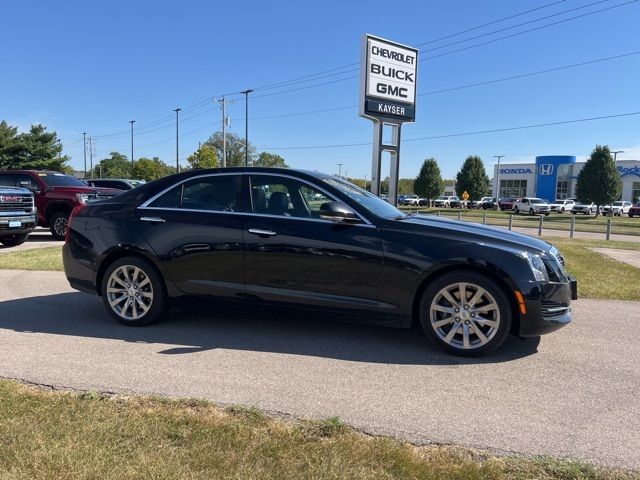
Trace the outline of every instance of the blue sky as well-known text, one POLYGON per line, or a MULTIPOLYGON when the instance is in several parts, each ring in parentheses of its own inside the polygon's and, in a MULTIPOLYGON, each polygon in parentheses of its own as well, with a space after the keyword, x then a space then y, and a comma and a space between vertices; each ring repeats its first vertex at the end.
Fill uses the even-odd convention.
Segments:
MULTIPOLYGON (((291 166, 335 173, 339 162, 350 176, 370 175, 371 146, 316 149, 280 149, 288 147, 362 143, 372 141, 372 123, 358 116, 356 108, 276 118, 260 118, 357 105, 360 84, 350 71, 358 65, 326 73, 314 81, 261 91, 256 88, 359 62, 362 35, 367 32, 414 46, 528 10, 549 5, 555 0, 351 1, 300 2, 118 1, 4 2, 0 19, 0 83, 0 117, 24 129, 39 121, 58 132, 75 168, 82 169, 82 131, 95 137, 98 159, 115 150, 129 155, 129 120, 136 119, 135 156, 158 156, 169 163, 175 162, 174 108, 183 107, 180 144, 182 161, 218 128, 221 115, 211 98, 256 87, 250 103, 250 141, 260 149, 282 154, 291 166), (333 83, 270 96, 264 94, 328 82, 333 83)), ((458 52, 449 52, 529 29, 622 4, 629 0, 567 0, 517 17, 421 46, 421 58, 446 54, 420 62, 418 85, 418 99, 416 123, 403 127, 403 139, 452 134, 640 111, 640 54, 488 85, 430 94, 435 91, 640 51, 640 1, 458 52)), ((588 155, 596 143, 626 150, 618 159, 640 159, 640 115, 559 126, 468 136, 407 142, 402 145, 401 176, 415 177, 423 158, 436 157, 445 177, 453 177, 468 154, 478 154, 491 169, 496 154, 507 155, 503 162, 522 162, 542 154, 588 155)), ((230 95, 231 131, 244 136, 244 100, 239 95, 230 95)))

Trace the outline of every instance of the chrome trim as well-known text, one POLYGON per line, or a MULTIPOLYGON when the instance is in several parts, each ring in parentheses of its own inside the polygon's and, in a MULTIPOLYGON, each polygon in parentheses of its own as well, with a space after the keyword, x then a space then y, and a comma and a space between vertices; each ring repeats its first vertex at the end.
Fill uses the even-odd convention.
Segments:
POLYGON ((277 235, 277 233, 273 231, 269 230, 259 229, 255 228, 252 228, 248 229, 248 232, 256 235, 265 236, 273 236, 277 235))
POLYGON ((165 220, 159 217, 140 217, 141 222, 142 221, 156 223, 165 223, 165 220))

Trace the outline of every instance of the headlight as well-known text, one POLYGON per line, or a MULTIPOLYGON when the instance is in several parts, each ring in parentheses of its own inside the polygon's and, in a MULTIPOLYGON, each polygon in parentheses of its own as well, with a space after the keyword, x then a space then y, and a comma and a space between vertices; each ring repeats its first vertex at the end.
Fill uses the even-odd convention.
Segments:
POLYGON ((546 268, 540 256, 526 252, 523 255, 528 262, 534 276, 536 280, 541 282, 550 280, 549 279, 546 268))
POLYGON ((86 205, 88 201, 89 200, 93 198, 91 195, 79 193, 76 195, 78 202, 84 205, 86 205))

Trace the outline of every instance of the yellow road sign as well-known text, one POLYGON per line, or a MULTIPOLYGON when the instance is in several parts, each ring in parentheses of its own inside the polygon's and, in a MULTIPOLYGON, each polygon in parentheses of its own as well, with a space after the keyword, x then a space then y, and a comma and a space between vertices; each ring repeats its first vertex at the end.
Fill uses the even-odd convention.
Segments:
POLYGON ((469 195, 467 191, 464 191, 462 195, 462 199, 466 201, 469 199, 469 195))

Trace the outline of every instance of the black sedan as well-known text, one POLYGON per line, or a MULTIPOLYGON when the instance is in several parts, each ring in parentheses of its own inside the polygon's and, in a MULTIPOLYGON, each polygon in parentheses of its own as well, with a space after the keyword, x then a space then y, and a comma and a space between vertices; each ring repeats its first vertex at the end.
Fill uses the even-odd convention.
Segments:
POLYGON ((567 275, 559 252, 547 242, 501 229, 432 216, 406 214, 372 194, 340 178, 313 172, 262 168, 228 168, 185 172, 154 181, 109 199, 74 210, 63 251, 65 273, 73 288, 101 296, 110 315, 126 325, 146 325, 161 318, 174 298, 186 296, 206 297, 220 301, 264 302, 306 308, 395 327, 421 326, 429 340, 451 352, 464 355, 480 355, 500 347, 509 333, 524 337, 535 336, 558 329, 572 320, 570 302, 575 296, 575 282, 567 275))

